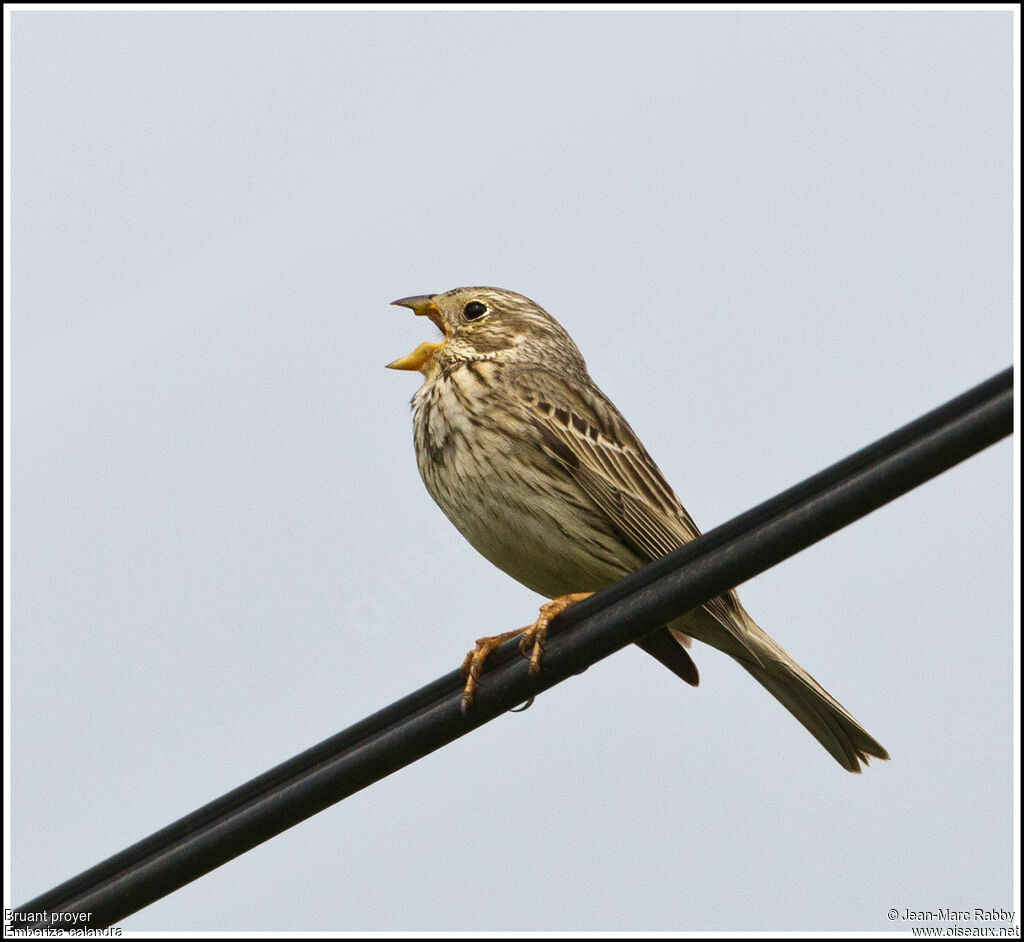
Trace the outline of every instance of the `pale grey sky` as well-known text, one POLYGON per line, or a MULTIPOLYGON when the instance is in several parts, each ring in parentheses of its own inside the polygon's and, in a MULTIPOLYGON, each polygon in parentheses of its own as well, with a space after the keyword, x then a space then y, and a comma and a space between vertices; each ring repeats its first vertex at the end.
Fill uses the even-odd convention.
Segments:
MULTIPOLYGON (((1012 355, 1012 15, 1007 12, 17 12, 11 16, 13 365, 13 903, 36 895, 457 665, 475 637, 527 623, 541 600, 478 557, 431 502, 415 470, 408 403, 419 377, 382 368, 432 333, 392 298, 487 283, 528 294, 561 320, 700 525, 711 528, 1009 365, 1012 355)), ((906 929, 887 910, 1012 906, 1012 445, 1007 440, 741 588, 747 609, 888 747, 893 758, 851 777, 736 664, 706 647, 695 650, 703 684, 694 691, 633 648, 542 696, 528 713, 504 717, 123 921, 132 930, 906 929)))

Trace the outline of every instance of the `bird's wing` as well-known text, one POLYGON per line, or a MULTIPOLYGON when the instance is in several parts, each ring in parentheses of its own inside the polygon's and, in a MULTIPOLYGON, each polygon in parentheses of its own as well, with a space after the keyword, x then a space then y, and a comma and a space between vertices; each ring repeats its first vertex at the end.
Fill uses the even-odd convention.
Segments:
MULTIPOLYGON (((518 376, 514 382, 544 452, 574 478, 626 543, 639 557, 653 561, 695 539, 701 533, 630 426, 599 388, 587 379, 586 398, 576 391, 584 380, 576 375, 571 384, 557 374, 544 370, 518 376)), ((711 599, 704 608, 749 650, 741 607, 732 591, 711 599)))

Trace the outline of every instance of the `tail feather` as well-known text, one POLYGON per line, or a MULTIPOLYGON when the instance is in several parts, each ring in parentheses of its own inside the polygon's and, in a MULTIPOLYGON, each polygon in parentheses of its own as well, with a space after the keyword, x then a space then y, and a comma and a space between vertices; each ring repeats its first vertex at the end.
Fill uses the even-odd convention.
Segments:
POLYGON ((854 718, 850 713, 739 607, 747 644, 737 642, 735 630, 727 631, 709 614, 701 610, 689 613, 670 627, 673 633, 684 632, 721 650, 735 659, 784 706, 828 751, 844 768, 852 772, 861 772, 861 763, 867 765, 870 758, 889 759, 888 752, 854 718))
POLYGON ((818 691, 822 689, 813 678, 797 665, 797 673, 791 670, 788 665, 772 665, 775 670, 745 663, 743 665, 829 752, 843 767, 852 772, 861 772, 861 763, 868 764, 870 757, 889 759, 887 751, 861 727, 851 714, 829 695, 821 696, 818 691))
POLYGON ((695 687, 699 685, 699 674, 695 664, 680 640, 667 628, 662 628, 636 642, 639 647, 659 661, 687 683, 695 687))

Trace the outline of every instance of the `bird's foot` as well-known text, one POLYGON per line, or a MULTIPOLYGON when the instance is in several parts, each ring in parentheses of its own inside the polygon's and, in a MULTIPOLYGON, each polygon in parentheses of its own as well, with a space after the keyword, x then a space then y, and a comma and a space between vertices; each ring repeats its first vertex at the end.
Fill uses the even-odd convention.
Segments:
POLYGON ((461 667, 462 674, 466 682, 461 703, 462 713, 466 712, 471 705, 484 663, 492 651, 506 641, 516 636, 520 637, 519 648, 524 657, 530 657, 529 671, 532 677, 540 672, 540 663, 549 624, 558 614, 592 594, 592 592, 566 594, 541 606, 539 618, 531 625, 497 635, 478 639, 474 649, 468 653, 461 667))
POLYGON ((506 641, 522 633, 525 629, 517 629, 494 636, 489 636, 478 639, 475 644, 475 648, 467 654, 461 667, 461 672, 465 681, 465 685, 461 703, 461 709, 464 715, 472 702, 483 666, 486 659, 492 651, 506 641))
POLYGON ((543 652, 549 623, 565 610, 593 593, 587 592, 563 595, 541 606, 539 618, 531 625, 521 629, 519 648, 524 657, 528 656, 530 660, 529 670, 532 677, 540 672, 540 662, 543 652))

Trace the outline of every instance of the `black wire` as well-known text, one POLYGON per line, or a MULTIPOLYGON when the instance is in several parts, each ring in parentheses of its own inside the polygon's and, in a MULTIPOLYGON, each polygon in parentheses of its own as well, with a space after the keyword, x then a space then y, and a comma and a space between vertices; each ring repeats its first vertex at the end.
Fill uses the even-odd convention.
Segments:
POLYGON ((541 674, 533 679, 514 639, 492 653, 468 717, 459 710, 463 681, 456 670, 276 767, 18 908, 9 924, 26 928, 53 924, 48 918, 18 920, 18 913, 91 912, 88 927, 95 930, 110 925, 320 811, 517 706, 717 594, 744 581, 872 511, 1004 437, 1013 431, 1013 370, 1008 369, 944 405, 567 610, 551 624, 541 674))

